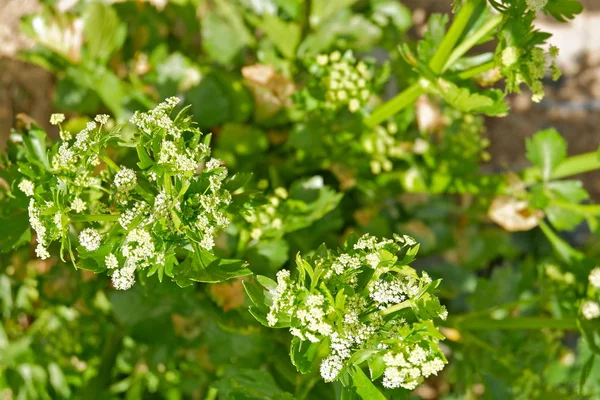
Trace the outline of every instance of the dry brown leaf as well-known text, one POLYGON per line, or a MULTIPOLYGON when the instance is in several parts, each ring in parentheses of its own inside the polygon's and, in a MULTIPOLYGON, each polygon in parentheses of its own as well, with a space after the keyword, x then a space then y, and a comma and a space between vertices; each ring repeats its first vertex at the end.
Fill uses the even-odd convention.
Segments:
POLYGON ((242 68, 242 74, 246 80, 253 94, 255 100, 257 117, 260 119, 266 119, 272 116, 280 110, 292 106, 291 96, 296 90, 294 83, 276 71, 272 65, 255 64, 248 66, 242 68))
POLYGON ((211 294, 217 303, 224 311, 228 311, 234 309, 242 307, 244 305, 245 297, 245 291, 242 283, 242 279, 237 279, 229 282, 214 284, 210 286, 210 290, 211 294))
POLYGON ((511 232, 531 230, 539 224, 540 220, 544 218, 544 213, 540 210, 531 209, 526 201, 517 199, 513 197, 505 195, 501 195, 494 199, 488 211, 488 216, 496 223, 506 230, 511 232))
POLYGON ((442 115, 438 106, 431 102, 427 95, 421 95, 416 102, 416 117, 419 130, 422 132, 430 133, 439 130, 444 127, 444 122, 442 115))

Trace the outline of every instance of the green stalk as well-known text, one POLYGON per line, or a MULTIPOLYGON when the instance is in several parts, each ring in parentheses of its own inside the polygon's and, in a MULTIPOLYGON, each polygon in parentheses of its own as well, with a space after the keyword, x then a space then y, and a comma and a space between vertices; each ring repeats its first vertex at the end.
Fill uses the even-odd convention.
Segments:
POLYGON ((415 83, 407 88, 399 94, 376 109, 374 111, 369 117, 365 119, 366 126, 374 127, 416 101, 419 96, 425 92, 423 86, 419 83, 415 83))
MULTIPOLYGON (((552 173, 552 179, 558 179, 563 178, 600 169, 600 156, 598 152, 589 152, 569 157, 564 160, 556 167, 552 173)), ((526 183, 531 183, 535 182, 537 177, 541 176, 540 167, 534 166, 526 169, 524 172, 524 178, 526 183)))
POLYGON ((381 310, 381 314, 385 316, 403 309, 411 307, 412 301, 413 300, 407 300, 397 304, 389 307, 382 311, 381 310))
POLYGON ((551 205, 570 210, 574 211, 579 212, 585 215, 589 215, 600 216, 600 204, 576 204, 563 201, 556 200, 552 200, 550 204, 551 205))
POLYGON ((442 71, 446 70, 465 54, 482 39, 495 29, 502 23, 503 19, 502 15, 499 14, 490 19, 473 34, 466 37, 452 52, 443 67, 442 71))
MULTIPOLYGON (((437 74, 441 73, 455 45, 463 33, 465 28, 480 4, 482 4, 482 0, 467 0, 460 9, 450 28, 430 61, 429 66, 433 73, 437 74)), ((423 85, 419 82, 417 82, 407 88, 395 97, 377 108, 365 121, 367 126, 374 127, 416 101, 419 96, 425 92, 423 85)))
POLYGON ((461 79, 466 80, 481 74, 482 73, 490 70, 495 67, 495 61, 490 61, 474 67, 460 72, 455 76, 461 79))
POLYGON ((120 214, 99 214, 95 215, 92 214, 88 215, 69 215, 70 220, 74 222, 93 221, 118 221, 120 214))
POLYGON ((433 57, 431 59, 429 63, 430 69, 436 74, 441 73, 451 53, 459 39, 462 35, 466 27, 482 0, 467 0, 462 6, 456 16, 450 28, 444 37, 433 57))
POLYGON ((102 159, 107 165, 108 166, 116 172, 120 170, 120 167, 106 155, 102 155, 101 157, 102 159))
POLYGON ((550 227, 547 223, 541 220, 539 225, 542 231, 551 244, 553 248, 557 254, 563 261, 569 265, 572 265, 577 262, 584 258, 584 254, 576 250, 568 243, 556 234, 550 227))
POLYGON ((455 325, 458 330, 464 329, 468 331, 477 330, 535 330, 553 328, 551 329, 573 330, 578 330, 576 318, 562 318, 540 317, 515 317, 513 318, 498 319, 486 318, 469 319, 465 320, 459 319, 455 320, 455 325))

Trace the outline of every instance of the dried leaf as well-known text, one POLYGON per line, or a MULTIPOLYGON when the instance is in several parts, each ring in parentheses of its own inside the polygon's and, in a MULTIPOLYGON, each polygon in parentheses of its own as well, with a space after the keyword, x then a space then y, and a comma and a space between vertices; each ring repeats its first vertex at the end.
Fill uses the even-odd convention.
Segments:
POLYGON ((488 216, 504 229, 511 232, 522 231, 526 231, 532 229, 537 226, 544 215, 542 211, 529 208, 527 201, 521 200, 505 195, 501 195, 494 199, 488 211, 488 216))
POLYGON ((241 307, 244 305, 245 297, 245 291, 242 283, 242 279, 235 279, 234 281, 210 285, 210 291, 212 296, 220 307, 225 311, 227 311, 241 307))
POLYGON ((276 72, 272 65, 254 64, 256 65, 247 66, 242 68, 242 74, 246 80, 254 96, 256 104, 256 112, 259 119, 265 119, 271 117, 281 109, 292 106, 291 96, 296 90, 294 83, 282 75, 276 72))
POLYGON ((419 130, 422 132, 430 133, 439 130, 444 127, 444 122, 439 107, 432 102, 430 100, 427 95, 421 95, 415 104, 416 110, 416 117, 419 130))

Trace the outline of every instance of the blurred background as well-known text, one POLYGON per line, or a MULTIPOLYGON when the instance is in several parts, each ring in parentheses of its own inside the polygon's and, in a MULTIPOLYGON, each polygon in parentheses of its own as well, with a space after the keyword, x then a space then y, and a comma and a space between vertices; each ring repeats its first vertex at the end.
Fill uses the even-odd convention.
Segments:
MULTIPOLYGON (((550 42, 560 48, 558 63, 564 75, 556 82, 548 80, 546 84, 547 95, 540 104, 532 103, 528 92, 511 96, 511 112, 506 118, 488 118, 486 124, 491 145, 488 149, 492 157, 487 169, 494 171, 509 169, 520 170, 528 164, 525 158, 525 139, 537 130, 548 127, 555 127, 568 141, 570 154, 586 152, 600 144, 600 51, 600 2, 596 0, 582 0, 585 12, 568 23, 558 23, 553 18, 540 15, 537 23, 539 29, 553 34, 550 42)), ((63 73, 54 73, 24 60, 18 53, 34 47, 36 40, 22 30, 22 17, 41 11, 42 7, 41 0, 3 0, 0 6, 0 143, 4 142, 19 112, 27 114, 49 129, 48 116, 52 111, 63 111, 66 106, 57 93, 58 77, 62 77, 63 73)), ((406 0, 402 2, 412 11, 412 27, 408 34, 417 39, 423 34, 428 16, 432 13, 448 13, 451 8, 451 0, 406 0)), ((593 172, 580 177, 594 199, 600 199, 600 172, 593 172)), ((83 39, 81 30, 66 39, 74 55, 79 52, 83 39)), ((66 11, 77 4, 78 0, 57 0, 48 3, 54 3, 57 9, 66 11)), ((169 0, 147 0, 158 10, 164 10, 169 0)), ((254 0, 246 3, 268 4, 269 1, 254 0)), ((196 36, 195 40, 200 40, 199 32, 188 35, 196 36)), ((99 112, 91 107, 86 112, 99 112)), ((170 68, 179 68, 174 61, 170 68)))

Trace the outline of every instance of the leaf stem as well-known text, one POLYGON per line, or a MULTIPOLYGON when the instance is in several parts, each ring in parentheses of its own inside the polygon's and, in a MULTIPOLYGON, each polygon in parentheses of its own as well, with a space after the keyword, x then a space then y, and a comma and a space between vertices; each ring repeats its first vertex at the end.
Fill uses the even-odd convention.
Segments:
POLYGON ((580 204, 567 202, 565 201, 553 200, 549 203, 551 205, 570 210, 582 213, 582 214, 592 216, 590 215, 600 216, 600 204, 580 204))
POLYGON ((91 214, 87 215, 68 215, 72 222, 93 221, 116 221, 120 218, 120 214, 91 214))
POLYGON ((425 92, 422 84, 418 82, 413 84, 396 96, 374 110, 374 112, 367 118, 365 120, 366 125, 370 127, 374 127, 416 101, 419 96, 425 92))
MULTIPOLYGON (((558 179, 596 170, 600 169, 600 154, 595 150, 594 152, 585 153, 569 157, 563 160, 553 171, 551 175, 552 179, 558 179)), ((531 183, 535 182, 537 177, 541 176, 541 172, 540 168, 536 166, 528 167, 524 172, 524 178, 526 183, 531 183)))
MULTIPOLYGON (((480 4, 483 0, 467 0, 461 7, 452 24, 429 63, 429 67, 434 74, 441 73, 454 47, 459 39, 462 35, 465 28, 480 4)), ((378 107, 369 117, 365 119, 365 124, 370 127, 374 127, 416 101, 419 96, 425 92, 424 86, 421 82, 417 82, 407 88, 395 97, 378 107)))
POLYGON ((442 40, 437 50, 429 62, 429 66, 432 71, 437 74, 441 73, 446 65, 451 53, 459 39, 462 35, 466 27, 481 1, 482 0, 467 0, 461 7, 448 31, 442 40))
POLYGON ((475 330, 535 330, 548 328, 577 331, 577 322, 576 318, 563 318, 541 317, 514 317, 502 319, 485 318, 467 319, 463 319, 459 317, 454 322, 457 329, 470 331, 475 330))
POLYGON ((407 300, 397 304, 396 304, 387 308, 386 309, 381 311, 381 314, 386 315, 388 315, 401 310, 407 308, 411 307, 412 301, 413 300, 407 300))
POLYGON ((495 63, 492 59, 492 61, 487 62, 469 69, 459 72, 456 76, 457 78, 465 80, 476 76, 482 73, 490 70, 495 67, 495 63))
POLYGON ((473 34, 466 37, 452 52, 443 67, 442 71, 446 70, 465 54, 482 39, 495 29, 502 23, 503 19, 502 15, 499 14, 490 19, 473 34))

